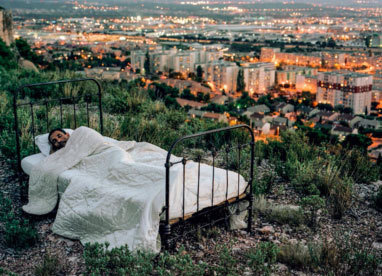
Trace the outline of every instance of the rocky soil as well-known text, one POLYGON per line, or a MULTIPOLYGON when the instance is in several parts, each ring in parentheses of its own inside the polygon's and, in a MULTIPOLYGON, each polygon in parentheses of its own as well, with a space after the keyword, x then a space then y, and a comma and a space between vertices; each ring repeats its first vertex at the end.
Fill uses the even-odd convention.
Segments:
MULTIPOLYGON (((354 203, 341 220, 335 220, 331 218, 330 214, 323 212, 319 215, 318 227, 314 230, 306 226, 293 227, 287 224, 282 225, 268 222, 265 217, 259 216, 255 219, 251 235, 242 230, 227 231, 222 227, 214 227, 205 231, 201 238, 197 240, 193 238, 186 238, 177 244, 178 249, 181 243, 187 252, 192 256, 193 260, 197 262, 201 260, 208 263, 215 263, 218 257, 216 248, 220 245, 229 245, 234 256, 241 260, 243 275, 251 275, 247 268, 247 263, 242 253, 255 245, 260 241, 271 241, 277 244, 287 241, 291 243, 300 242, 304 244, 325 239, 333 239, 339 234, 349 233, 351 237, 371 246, 380 251, 382 250, 382 214, 371 207, 371 197, 382 182, 378 182, 370 185, 356 184, 354 195, 354 203)), ((54 214, 45 217, 34 218, 39 235, 39 242, 33 247, 19 251, 0 245, 0 267, 21 275, 33 275, 36 267, 41 265, 46 254, 58 257, 61 275, 80 275, 84 273, 85 267, 83 256, 83 246, 77 241, 64 238, 52 233, 51 228, 54 218, 54 214)), ((16 207, 20 210, 21 204, 17 179, 10 174, 11 170, 0 157, 0 189, 12 199, 16 207)), ((276 185, 272 195, 268 196, 267 200, 276 204, 284 204, 297 205, 297 196, 285 183, 276 185)), ((293 269, 278 262, 276 275, 315 275, 293 269)))

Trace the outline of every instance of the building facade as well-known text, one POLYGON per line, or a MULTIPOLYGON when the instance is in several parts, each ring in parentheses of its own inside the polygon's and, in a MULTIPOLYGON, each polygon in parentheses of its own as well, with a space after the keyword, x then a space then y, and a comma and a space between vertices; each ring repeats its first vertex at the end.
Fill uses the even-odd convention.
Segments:
POLYGON ((321 72, 318 75, 317 90, 316 99, 318 103, 325 103, 333 105, 331 106, 341 105, 352 108, 354 114, 364 114, 370 112, 371 106, 373 77, 369 75, 354 73, 321 72))

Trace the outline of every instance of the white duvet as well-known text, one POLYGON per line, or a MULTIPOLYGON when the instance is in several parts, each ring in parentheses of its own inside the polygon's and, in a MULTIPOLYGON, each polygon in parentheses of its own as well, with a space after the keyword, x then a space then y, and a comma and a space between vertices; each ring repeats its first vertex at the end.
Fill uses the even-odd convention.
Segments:
MULTIPOLYGON (((94 130, 84 127, 80 127, 74 131, 64 148, 47 157, 31 170, 29 185, 29 203, 22 207, 26 212, 39 215, 48 213, 53 210, 57 203, 58 198, 57 187, 58 176, 67 170, 74 169, 78 172, 70 178, 70 182, 60 200, 56 218, 52 229, 54 233, 73 239, 80 239, 82 243, 91 242, 108 242, 111 248, 127 244, 132 251, 140 248, 156 252, 160 250, 156 242, 159 228, 159 216, 165 201, 165 162, 167 151, 148 143, 120 142, 114 144, 106 143, 101 135, 94 130)), ((183 183, 183 164, 178 164, 171 167, 170 180, 170 218, 182 217, 183 183)), ((186 165, 186 195, 185 214, 194 213, 197 208, 196 201, 198 177, 197 172, 198 164, 190 161, 186 165)), ((201 163, 200 184, 200 209, 211 206, 212 182, 212 167, 201 163)), ((214 205, 224 201, 226 196, 226 171, 215 167, 214 198, 214 205)), ((240 175, 240 186, 238 191, 238 174, 230 171, 228 175, 229 181, 228 197, 232 197, 243 192, 247 184, 240 175)), ((171 162, 180 160, 173 156, 171 162)))

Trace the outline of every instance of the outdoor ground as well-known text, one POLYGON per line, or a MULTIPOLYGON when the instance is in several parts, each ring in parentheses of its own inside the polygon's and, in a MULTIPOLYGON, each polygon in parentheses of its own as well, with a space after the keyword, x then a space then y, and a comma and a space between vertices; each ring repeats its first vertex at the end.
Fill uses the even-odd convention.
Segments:
MULTIPOLYGON (((354 195, 356 199, 353 205, 341 220, 335 220, 327 213, 320 213, 318 220, 318 225, 315 230, 305 225, 295 226, 269 222, 268 218, 262 215, 257 215, 250 235, 244 230, 227 231, 222 227, 213 227, 203 231, 201 236, 197 241, 194 237, 186 238, 177 245, 177 249, 183 244, 185 252, 191 255, 193 260, 197 263, 201 261, 211 264, 217 263, 219 256, 217 252, 219 247, 225 245, 232 251, 232 255, 239 260, 238 266, 243 275, 251 275, 244 253, 249 249, 256 246, 260 241, 270 241, 278 245, 288 243, 297 243, 306 244, 326 240, 335 239, 348 233, 351 239, 359 241, 382 252, 382 213, 370 207, 370 197, 381 182, 370 185, 356 185, 354 195)), ((60 269, 59 275, 79 275, 85 272, 85 263, 83 257, 83 246, 77 241, 64 238, 52 233, 51 226, 54 220, 54 214, 38 219, 36 225, 39 235, 39 242, 33 247, 18 251, 0 245, 0 268, 22 275, 34 275, 36 267, 41 265, 46 254, 58 257, 60 269)), ((11 197, 17 207, 21 207, 20 197, 17 186, 17 180, 11 173, 11 169, 0 157, 0 189, 7 195, 11 197)), ((280 183, 275 187, 270 195, 266 197, 267 201, 277 204, 297 205, 295 193, 284 183, 280 183)), ((321 275, 301 271, 302 269, 293 268, 287 264, 277 263, 275 275, 321 275)), ((375 276, 381 273, 381 265, 379 271, 375 271, 375 276)))

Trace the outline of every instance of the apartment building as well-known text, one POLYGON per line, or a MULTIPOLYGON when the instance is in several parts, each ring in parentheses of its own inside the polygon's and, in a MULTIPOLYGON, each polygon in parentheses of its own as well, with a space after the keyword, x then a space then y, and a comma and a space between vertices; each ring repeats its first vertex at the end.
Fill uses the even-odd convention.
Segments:
POLYGON ((228 62, 223 60, 214 61, 209 63, 203 64, 196 64, 195 66, 201 65, 204 70, 205 74, 204 73, 205 80, 209 82, 213 86, 213 90, 219 89, 228 92, 236 91, 237 77, 239 70, 239 68, 236 63, 232 62, 228 62))
POLYGON ((275 67, 273 63, 246 63, 242 64, 242 68, 244 77, 245 87, 245 91, 248 91, 250 95, 255 93, 259 94, 263 94, 267 92, 268 88, 274 85, 275 77, 275 67))
POLYGON ((371 106, 373 77, 370 75, 354 73, 323 72, 322 72, 318 73, 317 91, 316 98, 318 103, 327 103, 333 105, 343 105, 352 108, 354 114, 364 114, 370 112, 371 106))

